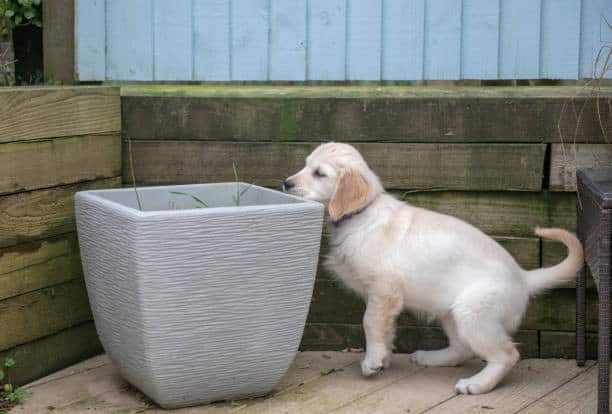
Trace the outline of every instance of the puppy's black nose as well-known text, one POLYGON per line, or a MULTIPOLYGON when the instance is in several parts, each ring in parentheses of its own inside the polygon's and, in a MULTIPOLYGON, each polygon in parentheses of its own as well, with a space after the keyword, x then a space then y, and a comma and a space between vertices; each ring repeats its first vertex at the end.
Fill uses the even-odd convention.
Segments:
POLYGON ((286 190, 290 189, 295 186, 295 184, 292 180, 288 179, 285 179, 283 183, 284 187, 286 190))

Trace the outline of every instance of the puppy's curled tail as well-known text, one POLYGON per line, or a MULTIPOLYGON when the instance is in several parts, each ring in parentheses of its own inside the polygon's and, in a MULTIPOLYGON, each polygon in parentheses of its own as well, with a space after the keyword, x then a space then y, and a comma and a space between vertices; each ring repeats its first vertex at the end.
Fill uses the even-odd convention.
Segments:
POLYGON ((546 289, 551 288, 563 282, 573 280, 583 263, 583 249, 581 244, 575 235, 565 230, 557 228, 536 228, 534 233, 540 236, 549 239, 560 241, 568 248, 568 255, 563 261, 558 264, 553 266, 529 271, 525 271, 525 278, 529 291, 533 294, 546 289))

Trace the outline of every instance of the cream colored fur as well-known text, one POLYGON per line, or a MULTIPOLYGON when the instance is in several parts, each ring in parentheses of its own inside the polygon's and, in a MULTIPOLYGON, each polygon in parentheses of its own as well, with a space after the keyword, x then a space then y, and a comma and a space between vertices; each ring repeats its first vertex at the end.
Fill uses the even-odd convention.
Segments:
POLYGON ((428 366, 453 366, 475 356, 486 360, 486 366, 474 376, 460 380, 454 387, 459 394, 480 394, 492 390, 518 361, 519 354, 510 336, 517 330, 531 295, 562 282, 573 279, 583 260, 582 246, 573 234, 561 229, 535 229, 538 235, 563 242, 569 249, 568 257, 556 266, 530 271, 523 270, 510 254, 491 238, 462 220, 413 206, 400 201, 384 191, 379 180, 356 149, 348 144, 328 143, 320 146, 307 158, 305 168, 288 179, 295 185, 286 191, 324 203, 329 211, 330 252, 325 264, 349 287, 366 301, 367 307, 363 320, 367 346, 362 366, 363 375, 370 376, 390 365, 396 317, 404 309, 427 313, 439 319, 450 343, 447 348, 434 351, 419 350, 409 356, 415 363, 428 366))

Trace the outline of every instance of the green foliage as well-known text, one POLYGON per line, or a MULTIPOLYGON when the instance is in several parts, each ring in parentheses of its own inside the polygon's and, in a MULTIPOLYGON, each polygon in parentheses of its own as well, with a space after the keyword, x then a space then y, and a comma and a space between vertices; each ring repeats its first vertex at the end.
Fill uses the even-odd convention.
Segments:
MULTIPOLYGON (((233 160, 232 164, 233 170, 236 186, 236 194, 232 196, 235 206, 240 206, 241 201, 241 197, 250 189, 252 185, 250 185, 242 190, 240 190, 240 185, 238 175, 237 167, 235 162, 233 160)), ((198 204, 196 208, 207 208, 210 206, 201 199, 191 194, 183 192, 175 191, 169 191, 170 194, 185 196, 190 197, 198 204)))
POLYGON ((0 18, 4 17, 5 24, 0 33, 1 36, 6 36, 16 27, 22 25, 33 25, 38 27, 42 27, 42 0, 0 0, 0 18))
MULTIPOLYGON (((30 391, 19 388, 15 388, 10 382, 4 382, 6 376, 4 370, 0 369, 0 414, 4 414, 14 406, 20 404, 30 395, 30 391)), ((6 357, 2 365, 7 370, 15 366, 15 362, 11 357, 6 357)))
POLYGON ((175 191, 170 191, 171 195, 172 194, 191 197, 197 204, 198 202, 198 208, 209 208, 208 204, 196 196, 187 193, 175 191))
POLYGON ((233 171, 236 184, 236 195, 232 197, 236 206, 240 206, 241 196, 242 196, 251 188, 251 184, 240 192, 240 187, 237 169, 235 162, 232 162, 233 171))

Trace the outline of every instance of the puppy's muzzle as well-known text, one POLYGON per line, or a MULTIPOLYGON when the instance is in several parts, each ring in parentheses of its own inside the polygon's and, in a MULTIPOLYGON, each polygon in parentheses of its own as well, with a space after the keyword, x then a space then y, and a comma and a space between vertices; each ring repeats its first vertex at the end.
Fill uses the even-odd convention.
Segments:
POLYGON ((291 180, 289 179, 285 179, 283 183, 283 190, 286 191, 290 190, 291 188, 295 187, 295 183, 291 180))

